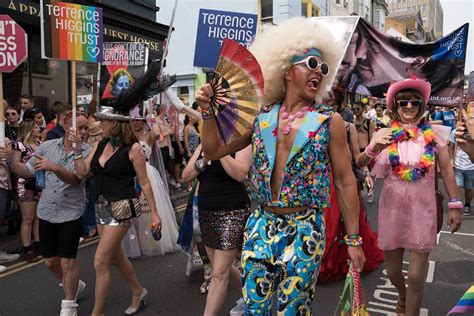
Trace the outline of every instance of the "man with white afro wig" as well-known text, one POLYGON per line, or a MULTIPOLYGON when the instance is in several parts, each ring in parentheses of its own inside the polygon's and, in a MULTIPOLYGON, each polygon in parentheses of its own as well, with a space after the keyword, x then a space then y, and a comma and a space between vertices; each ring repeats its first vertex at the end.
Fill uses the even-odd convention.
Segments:
POLYGON ((294 18, 275 26, 265 27, 250 48, 261 65, 265 81, 264 104, 251 129, 228 145, 222 144, 210 102, 213 92, 209 84, 201 87, 196 97, 202 112, 204 122, 202 133, 203 150, 208 160, 216 160, 252 145, 252 161, 249 180, 252 198, 259 206, 251 213, 246 225, 241 262, 242 269, 241 280, 246 315, 271 315, 273 293, 278 290, 278 315, 311 315, 315 285, 325 247, 325 229, 323 209, 330 206, 330 185, 331 173, 337 193, 347 235, 343 238, 348 247, 348 254, 358 272, 363 270, 365 258, 361 248, 362 240, 358 233, 359 206, 356 181, 352 170, 344 123, 339 114, 333 112, 331 107, 319 103, 324 96, 337 67, 336 51, 340 50, 339 43, 332 39, 330 30, 305 18, 294 18))

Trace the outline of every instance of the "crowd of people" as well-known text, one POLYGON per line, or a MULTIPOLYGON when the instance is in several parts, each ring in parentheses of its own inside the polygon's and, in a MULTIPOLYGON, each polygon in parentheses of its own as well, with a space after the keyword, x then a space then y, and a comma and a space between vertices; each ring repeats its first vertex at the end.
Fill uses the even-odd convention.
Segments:
MULTIPOLYGON (((167 111, 153 98, 146 109, 135 105, 144 100, 133 95, 134 86, 130 87, 112 102, 73 113, 71 106, 58 102, 53 105, 51 120, 35 106, 33 97, 21 96, 19 106, 5 105, 7 145, 0 149, 0 220, 7 221, 15 234, 18 220, 25 259, 32 262, 41 256, 64 290, 60 315, 77 315, 77 299, 87 286, 79 277, 76 260, 80 238, 100 236, 93 263, 96 275, 94 315, 102 315, 112 276, 110 269, 114 265, 131 290, 132 300, 124 314, 136 314, 151 294, 142 286, 129 258, 161 255, 181 249, 189 255, 187 275, 194 265, 207 265, 201 292, 207 294, 204 315, 219 315, 230 286, 241 295, 231 315, 270 315, 274 298, 279 315, 311 315, 316 281, 329 282, 345 278, 351 261, 356 272, 375 270, 385 260, 389 279, 398 291, 397 314, 413 316, 419 314, 429 253, 435 249, 438 229, 437 170, 441 175, 449 199, 447 224, 452 233, 461 227, 461 212, 468 217, 474 188, 474 140, 474 122, 466 112, 432 107, 428 104, 431 88, 428 82, 413 78, 394 83, 388 88, 385 99, 365 98, 355 102, 352 95, 336 89, 326 94, 337 66, 339 44, 326 35, 330 31, 299 17, 265 29, 249 48, 261 65, 265 81, 263 104, 251 128, 229 144, 223 144, 218 131, 215 109, 210 105, 214 92, 208 83, 199 89, 193 108, 174 101, 179 114, 172 125, 163 113, 167 111), (190 196, 184 217, 179 228, 168 191, 168 183, 176 189, 189 190, 190 196), (374 232, 367 219, 365 203, 373 203, 375 179, 384 179, 378 209, 378 233, 374 232), (409 254, 408 279, 402 274, 402 263, 406 250, 409 254), (464 190, 464 203, 459 197, 459 189, 464 190)), ((0 263, 18 259, 19 255, 0 252, 0 263)))

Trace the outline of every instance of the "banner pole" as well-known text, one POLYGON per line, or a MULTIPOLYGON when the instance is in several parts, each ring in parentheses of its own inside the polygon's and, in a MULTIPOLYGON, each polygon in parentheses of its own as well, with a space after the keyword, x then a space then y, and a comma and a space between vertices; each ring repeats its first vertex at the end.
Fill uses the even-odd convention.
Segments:
MULTIPOLYGON (((76 105, 77 101, 76 80, 76 61, 71 61, 71 83, 72 87, 71 87, 72 107, 72 126, 75 130, 76 128, 76 105)), ((76 143, 73 143, 73 148, 76 148, 76 143)))
POLYGON ((3 74, 4 73, 0 72, 0 147, 5 147, 5 118, 4 114, 5 108, 4 110, 3 93, 3 74))

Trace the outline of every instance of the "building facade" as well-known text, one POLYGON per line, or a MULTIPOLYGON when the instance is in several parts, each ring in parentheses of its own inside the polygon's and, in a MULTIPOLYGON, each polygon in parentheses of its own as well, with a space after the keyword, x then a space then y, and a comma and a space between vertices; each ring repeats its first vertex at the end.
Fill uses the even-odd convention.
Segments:
MULTIPOLYGON (((1 0, 0 5, 0 14, 7 14, 19 24, 26 32, 28 36, 28 59, 11 74, 4 74, 4 96, 10 104, 16 103, 20 95, 27 94, 34 96, 36 104, 46 115, 54 102, 58 101, 71 104, 71 75, 70 62, 64 60, 42 59, 41 54, 40 5, 40 0, 1 0)), ((147 42, 149 46, 149 60, 161 59, 163 51, 163 45, 168 32, 168 26, 156 22, 156 13, 159 9, 154 0, 137 0, 133 1, 125 0, 76 0, 71 3, 98 7, 102 7, 104 42, 147 42)), ((98 97, 98 63, 76 62, 76 87, 79 100, 90 100, 98 97)))
POLYGON ((333 16, 337 16, 358 15, 360 16, 370 23, 376 28, 381 31, 384 32, 386 28, 386 17, 389 13, 387 4, 385 0, 329 0, 329 15, 333 16))
POLYGON ((426 41, 433 41, 441 37, 443 33, 443 9, 440 0, 387 0, 390 16, 393 14, 398 14, 411 12, 411 13, 415 14, 420 11, 426 41))
MULTIPOLYGON (((171 88, 178 97, 186 104, 191 105, 195 99, 196 89, 207 81, 206 74, 208 70, 193 66, 199 12, 200 8, 252 14, 258 15, 259 23, 257 33, 263 23, 270 23, 277 24, 287 19, 298 16, 325 16, 328 12, 327 0, 241 0, 237 1, 217 0, 200 1, 192 0, 179 0, 173 26, 174 30, 171 36, 169 49, 166 59, 165 73, 176 73, 177 81, 171 88)), ((156 5, 161 8, 157 15, 157 19, 160 23, 169 24, 174 4, 174 1, 163 1, 157 0, 156 5)))
POLYGON ((394 13, 389 16, 386 21, 387 25, 387 29, 393 29, 395 30, 410 40, 415 43, 423 43, 431 38, 431 34, 427 34, 423 26, 423 22, 420 10, 414 12, 410 11, 405 13, 403 12, 398 13, 394 13))

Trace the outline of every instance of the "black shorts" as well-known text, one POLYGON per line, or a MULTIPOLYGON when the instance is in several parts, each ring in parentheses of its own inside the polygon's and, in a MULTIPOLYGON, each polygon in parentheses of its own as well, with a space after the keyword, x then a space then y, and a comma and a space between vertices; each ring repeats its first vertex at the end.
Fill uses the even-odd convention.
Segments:
POLYGON ((62 223, 52 223, 45 220, 39 219, 39 230, 41 251, 44 258, 60 257, 61 258, 76 258, 79 242, 83 229, 83 219, 82 217, 76 220, 62 223))
MULTIPOLYGON (((181 155, 177 142, 173 141, 172 140, 172 145, 174 153, 174 159, 175 163, 180 164, 183 162, 183 155, 181 155)), ((182 144, 183 150, 185 148, 184 141, 181 141, 181 146, 182 144)))

